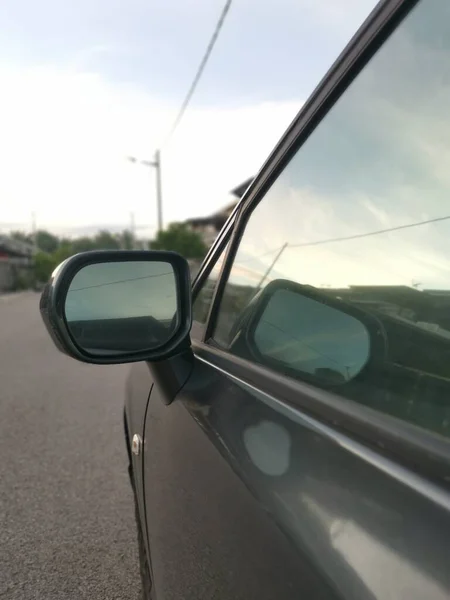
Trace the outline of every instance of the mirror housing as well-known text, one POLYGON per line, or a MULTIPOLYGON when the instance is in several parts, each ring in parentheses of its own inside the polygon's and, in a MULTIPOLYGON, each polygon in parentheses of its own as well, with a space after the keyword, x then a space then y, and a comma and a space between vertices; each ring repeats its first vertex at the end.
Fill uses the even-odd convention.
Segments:
POLYGON ((115 364, 132 362, 164 360, 190 348, 190 330, 192 321, 190 271, 187 261, 178 253, 161 251, 119 251, 113 250, 84 252, 71 257, 57 267, 43 290, 40 301, 40 312, 51 338, 59 350, 80 361, 96 364, 115 364), (174 309, 173 318, 161 325, 148 311, 147 305, 155 301, 160 307, 167 303, 168 293, 172 288, 174 293, 170 294, 170 306, 174 309), (144 276, 133 277, 133 273, 128 277, 117 281, 111 278, 111 272, 118 267, 121 272, 133 267, 139 276, 144 272, 144 276), (95 284, 82 287, 74 282, 84 280, 90 268, 90 279, 95 284), (166 335, 150 338, 155 325, 163 329, 166 335), (100 342, 92 349, 85 340, 93 337, 100 342), (163 275, 170 276, 170 290, 166 281, 165 287, 161 285, 163 275), (139 291, 138 281, 143 281, 151 289, 139 291), (127 297, 137 301, 127 310, 127 297), (164 262, 166 271, 152 274, 152 269, 160 270, 164 262), (97 273, 103 274, 103 278, 99 284, 95 283, 97 273), (71 319, 76 311, 82 315, 75 321, 71 319), (105 301, 105 315, 103 316, 102 293, 105 301), (84 290, 83 298, 74 294, 84 290), (137 307, 143 314, 136 314, 137 307), (67 317, 68 305, 69 309, 69 321, 67 317))

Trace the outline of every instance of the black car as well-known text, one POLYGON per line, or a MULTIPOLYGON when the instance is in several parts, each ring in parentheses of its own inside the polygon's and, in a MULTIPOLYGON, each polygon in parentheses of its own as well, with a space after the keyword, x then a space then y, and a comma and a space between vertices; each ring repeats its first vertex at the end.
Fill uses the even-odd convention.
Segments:
POLYGON ((41 312, 51 336, 60 349, 79 360, 99 364, 134 363, 127 382, 124 423, 135 500, 144 599, 172 600, 250 599, 441 600, 450 598, 450 116, 450 3, 446 0, 390 0, 380 3, 305 105, 243 196, 209 252, 191 287, 186 260, 170 252, 91 252, 72 257, 55 271, 41 298, 41 312))

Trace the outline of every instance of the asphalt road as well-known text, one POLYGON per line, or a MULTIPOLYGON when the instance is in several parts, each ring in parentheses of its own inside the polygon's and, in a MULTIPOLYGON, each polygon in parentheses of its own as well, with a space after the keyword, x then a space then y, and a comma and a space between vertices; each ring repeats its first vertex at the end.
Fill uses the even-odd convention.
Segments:
POLYGON ((26 293, 0 299, 0 598, 27 600, 136 599, 139 594, 139 577, 132 497, 127 478, 122 426, 123 393, 127 367, 97 367, 78 363, 58 352, 48 337, 39 316, 37 294, 26 293))

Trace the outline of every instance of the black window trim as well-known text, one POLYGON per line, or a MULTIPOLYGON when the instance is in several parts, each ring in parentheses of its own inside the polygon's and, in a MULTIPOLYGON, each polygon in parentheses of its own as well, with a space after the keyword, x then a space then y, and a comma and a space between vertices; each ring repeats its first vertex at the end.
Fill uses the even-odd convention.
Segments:
POLYGON ((204 282, 207 278, 219 257, 222 251, 225 247, 229 239, 235 223, 237 212, 242 205, 240 201, 232 212, 216 239, 204 258, 199 271, 194 279, 192 283, 192 287, 193 301, 202 287, 204 282))
POLYGON ((215 258, 232 236, 213 297, 203 338, 193 343, 194 352, 206 360, 256 386, 351 434, 377 450, 395 458, 412 469, 447 486, 450 486, 450 443, 427 430, 309 385, 289 378, 273 371, 232 355, 221 349, 212 337, 218 314, 222 295, 246 224, 254 209, 289 161, 362 69, 404 18, 417 4, 418 0, 385 0, 376 7, 304 105, 247 190, 233 215, 233 224, 226 229, 214 249, 215 258))
MULTIPOLYGON (((192 283, 192 307, 197 296, 210 274, 222 252, 226 247, 232 234, 238 212, 242 205, 240 201, 232 212, 220 233, 207 254, 196 277, 192 283)), ((216 284, 208 311, 205 323, 201 323, 193 320, 192 325, 191 334, 194 339, 204 340, 214 301, 218 286, 216 284)), ((226 254, 217 280, 219 283, 226 261, 226 254)))

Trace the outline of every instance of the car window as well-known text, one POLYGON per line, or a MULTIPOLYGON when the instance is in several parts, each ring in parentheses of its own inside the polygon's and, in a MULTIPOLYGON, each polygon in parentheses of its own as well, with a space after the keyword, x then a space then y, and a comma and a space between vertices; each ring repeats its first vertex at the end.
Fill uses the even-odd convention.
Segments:
POLYGON ((245 228, 225 289, 213 338, 224 348, 281 372, 335 390, 340 395, 441 434, 450 436, 450 169, 450 3, 444 0, 422 0, 369 62, 299 150, 251 214, 245 228))
POLYGON ((224 247, 218 258, 207 278, 206 278, 196 296, 193 303, 193 320, 204 325, 206 323, 216 284, 220 274, 225 255, 226 255, 227 246, 224 247))

